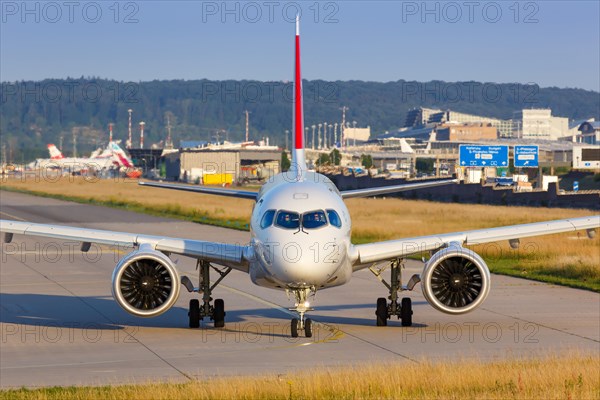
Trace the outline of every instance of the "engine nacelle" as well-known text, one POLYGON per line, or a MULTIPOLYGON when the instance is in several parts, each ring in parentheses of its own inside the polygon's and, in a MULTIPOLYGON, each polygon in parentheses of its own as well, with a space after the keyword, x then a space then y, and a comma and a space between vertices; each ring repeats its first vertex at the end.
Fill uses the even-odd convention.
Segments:
POLYGON ((112 277, 112 290, 113 296, 117 302, 125 311, 140 317, 152 317, 160 315, 172 307, 178 299, 180 290, 180 278, 173 262, 163 253, 152 250, 140 249, 128 254, 117 264, 112 277))
POLYGON ((482 258, 474 252, 459 245, 453 245, 435 253, 425 266, 422 277, 422 290, 427 301, 438 310, 450 314, 461 314, 469 312, 481 305, 488 295, 490 288, 490 275, 488 267, 482 258))

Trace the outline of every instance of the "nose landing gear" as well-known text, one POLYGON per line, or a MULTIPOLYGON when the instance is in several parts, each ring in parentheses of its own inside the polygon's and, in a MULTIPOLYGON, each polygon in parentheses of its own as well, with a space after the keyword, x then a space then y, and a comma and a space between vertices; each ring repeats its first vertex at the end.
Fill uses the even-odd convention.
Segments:
POLYGON ((297 289, 293 290, 294 296, 295 294, 296 303, 294 308, 289 308, 290 311, 294 311, 298 313, 299 318, 293 318, 291 321, 291 335, 294 339, 299 336, 299 331, 304 330, 304 335, 308 338, 312 337, 313 332, 312 329, 312 320, 309 318, 305 318, 306 311, 313 311, 307 299, 312 289, 308 288, 303 289, 297 289))

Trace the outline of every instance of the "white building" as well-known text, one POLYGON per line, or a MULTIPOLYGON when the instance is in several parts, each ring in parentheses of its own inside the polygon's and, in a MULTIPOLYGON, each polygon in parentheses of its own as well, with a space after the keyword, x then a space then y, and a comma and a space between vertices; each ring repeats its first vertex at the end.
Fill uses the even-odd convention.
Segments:
POLYGON ((515 132, 513 132, 513 137, 528 139, 557 140, 564 137, 569 136, 569 125, 568 118, 551 116, 551 109, 525 109, 513 113, 513 121, 520 121, 520 124, 515 124, 515 132))
POLYGON ((365 142, 370 139, 371 131, 370 127, 364 128, 355 128, 347 127, 343 129, 343 135, 347 145, 353 145, 357 142, 365 142))
POLYGON ((577 144, 573 146, 573 169, 580 170, 600 170, 600 146, 594 145, 579 145, 577 144))

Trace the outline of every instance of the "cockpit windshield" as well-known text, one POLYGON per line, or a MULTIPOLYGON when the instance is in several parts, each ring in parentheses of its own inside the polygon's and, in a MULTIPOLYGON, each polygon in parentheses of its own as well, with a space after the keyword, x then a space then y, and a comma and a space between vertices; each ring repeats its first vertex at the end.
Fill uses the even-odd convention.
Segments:
POLYGON ((299 229, 300 223, 300 218, 299 214, 295 212, 285 211, 282 210, 278 212, 275 225, 285 229, 299 229))
POLYGON ((336 227, 339 228, 342 226, 342 222, 340 217, 336 211, 332 209, 328 209, 327 212, 328 217, 331 225, 336 227))
POLYGON ((327 219, 325 213, 321 210, 312 211, 302 214, 302 225, 304 229, 316 229, 327 225, 327 219))
POLYGON ((264 229, 272 225, 274 218, 276 210, 269 210, 267 211, 266 211, 262 218, 260 225, 262 229, 264 229))
POLYGON ((260 223, 260 228, 265 229, 273 225, 280 228, 292 230, 293 229, 300 231, 316 229, 330 225, 340 228, 342 224, 340 217, 335 210, 330 209, 326 210, 315 210, 307 212, 301 214, 293 211, 281 210, 277 211, 272 209, 266 211, 263 216, 260 223))

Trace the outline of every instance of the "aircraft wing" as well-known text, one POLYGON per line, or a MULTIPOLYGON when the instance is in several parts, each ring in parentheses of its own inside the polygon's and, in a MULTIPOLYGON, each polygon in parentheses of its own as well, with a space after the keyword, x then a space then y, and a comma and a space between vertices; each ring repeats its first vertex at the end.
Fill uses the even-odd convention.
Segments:
POLYGON ((0 220, 0 232, 4 233, 4 242, 11 242, 13 234, 28 236, 35 236, 113 246, 120 248, 133 248, 147 243, 156 251, 178 254, 204 260, 245 272, 248 272, 248 261, 252 253, 252 248, 248 246, 195 240, 145 235, 131 233, 55 225, 5 220, 0 220))
POLYGON ((418 237, 386 241, 368 244, 354 245, 354 270, 357 271, 377 262, 399 258, 421 252, 434 251, 444 247, 453 242, 463 245, 472 245, 507 240, 511 241, 521 238, 582 230, 587 230, 588 237, 594 237, 596 228, 600 228, 600 215, 583 217, 501 227, 418 237))
POLYGON ((212 187, 198 186, 185 185, 148 182, 139 182, 139 185, 146 186, 169 189, 179 190, 199 193, 225 196, 256 200, 259 192, 237 190, 216 188, 212 187))
POLYGON ((340 193, 343 199, 359 197, 366 197, 386 194, 412 190, 446 185, 459 182, 455 179, 448 180, 428 182, 413 183, 398 185, 361 189, 341 191, 340 193))

